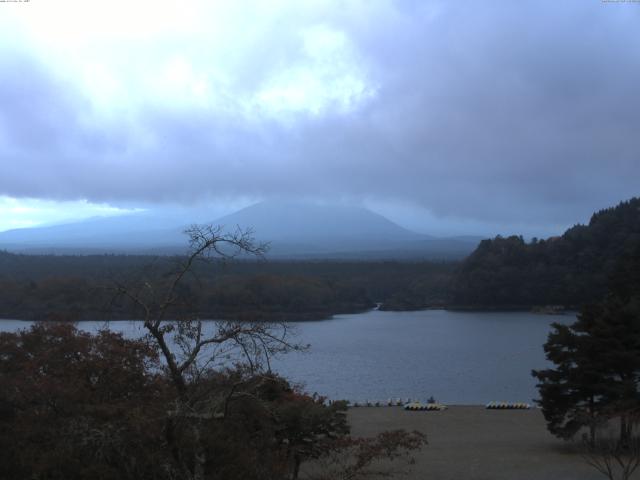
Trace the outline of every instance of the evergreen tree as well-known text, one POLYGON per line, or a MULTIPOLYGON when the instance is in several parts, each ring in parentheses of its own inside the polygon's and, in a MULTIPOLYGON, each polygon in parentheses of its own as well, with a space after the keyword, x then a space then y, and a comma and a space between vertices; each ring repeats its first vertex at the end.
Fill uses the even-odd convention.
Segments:
POLYGON ((572 438, 582 427, 589 427, 591 444, 595 441, 595 433, 598 425, 614 418, 620 419, 620 444, 625 445, 629 443, 632 426, 637 420, 640 409, 640 393, 638 389, 640 382, 640 244, 630 254, 623 257, 611 279, 609 294, 600 303, 584 307, 573 325, 569 326, 556 324, 544 347, 548 359, 555 364, 555 368, 531 372, 539 381, 540 403, 550 432, 562 438, 572 438))

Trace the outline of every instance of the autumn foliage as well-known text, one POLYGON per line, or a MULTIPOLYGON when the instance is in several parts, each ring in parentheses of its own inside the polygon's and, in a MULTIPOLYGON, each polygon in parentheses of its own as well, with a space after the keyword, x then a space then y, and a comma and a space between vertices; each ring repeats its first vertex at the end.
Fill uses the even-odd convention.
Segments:
POLYGON ((187 479, 196 477, 195 460, 200 451, 206 460, 200 474, 207 479, 287 479, 301 477, 301 466, 309 461, 332 465, 332 478, 355 478, 376 460, 398 458, 424 444, 424 437, 416 433, 395 432, 371 440, 351 439, 346 419, 346 405, 342 402, 327 403, 321 398, 309 396, 291 387, 286 380, 269 373, 258 374, 242 368, 224 371, 209 371, 189 380, 185 392, 178 392, 152 344, 144 340, 131 340, 107 330, 91 335, 68 323, 42 323, 20 333, 0 333, 0 479, 96 479, 187 479))

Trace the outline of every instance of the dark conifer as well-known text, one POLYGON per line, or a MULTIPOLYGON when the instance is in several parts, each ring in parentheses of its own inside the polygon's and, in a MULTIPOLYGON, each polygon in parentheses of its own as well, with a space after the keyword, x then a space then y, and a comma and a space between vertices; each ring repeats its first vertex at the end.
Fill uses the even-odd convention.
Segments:
POLYGON ((539 380, 540 404, 551 432, 562 438, 572 438, 582 427, 589 427, 591 443, 595 442, 595 432, 598 425, 614 418, 620 419, 620 442, 624 447, 629 441, 633 423, 637 422, 640 411, 640 245, 620 259, 610 282, 610 291, 603 301, 583 308, 576 322, 570 326, 556 324, 544 347, 548 359, 555 364, 555 368, 531 372, 539 380))

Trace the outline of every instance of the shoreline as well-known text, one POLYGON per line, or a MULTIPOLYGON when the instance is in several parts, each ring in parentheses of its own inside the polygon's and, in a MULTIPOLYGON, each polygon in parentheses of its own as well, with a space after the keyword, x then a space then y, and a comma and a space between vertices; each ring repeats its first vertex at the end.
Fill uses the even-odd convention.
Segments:
MULTIPOLYGON (((487 307, 436 306, 414 309, 405 309, 387 310, 381 307, 376 307, 363 310, 339 312, 320 317, 308 314, 302 314, 299 318, 293 319, 261 319, 253 320, 260 323, 275 323, 320 322, 331 320, 336 316, 349 315, 356 315, 378 311, 388 313, 396 313, 430 311, 448 311, 460 313, 530 313, 545 316, 562 315, 560 316, 576 315, 579 311, 570 308, 559 310, 547 310, 543 307, 487 307)), ((81 319, 63 320, 71 323, 94 322, 133 322, 144 321, 140 319, 120 318, 100 319, 81 319)), ((0 322, 9 321, 29 322, 48 321, 54 322, 60 320, 43 320, 8 318, 0 318, 0 322)), ((212 318, 202 318, 201 321, 236 321, 243 322, 252 320, 247 320, 235 318, 214 319, 212 318)), ((295 315, 287 315, 287 317, 291 317, 295 315)))
POLYGON ((514 479, 537 480, 597 480, 602 478, 601 474, 587 464, 583 459, 577 444, 558 439, 548 433, 542 412, 537 407, 526 410, 492 410, 480 405, 450 405, 446 411, 406 411, 401 407, 379 408, 349 408, 347 415, 354 436, 370 437, 386 430, 417 430, 427 435, 428 445, 413 455, 416 461, 405 478, 409 480, 421 480, 427 478, 442 480, 510 480, 514 479))

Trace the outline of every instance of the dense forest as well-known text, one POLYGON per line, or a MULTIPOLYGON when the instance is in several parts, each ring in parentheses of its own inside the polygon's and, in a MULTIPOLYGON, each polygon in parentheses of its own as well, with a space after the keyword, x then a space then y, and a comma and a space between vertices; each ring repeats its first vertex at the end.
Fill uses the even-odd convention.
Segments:
POLYGON ((573 308, 602 297, 606 291, 608 280, 617 262, 623 255, 628 254, 640 243, 640 198, 633 198, 614 207, 602 210, 593 215, 588 225, 577 225, 569 229, 561 236, 543 240, 533 239, 527 243, 521 236, 501 237, 482 241, 476 250, 462 263, 453 280, 451 287, 451 304, 477 308, 525 308, 554 305, 573 308))
MULTIPOLYGON (((310 261, 284 261, 200 259, 179 292, 183 304, 203 318, 219 318, 249 320, 312 320, 326 318, 334 314, 360 312, 377 306, 386 310, 408 310, 437 307, 489 309, 576 308, 604 294, 610 274, 617 260, 640 243, 640 199, 634 198, 615 207, 602 210, 593 215, 588 225, 575 225, 561 236, 527 241, 521 236, 500 237, 483 241, 463 263, 423 261, 351 261, 326 260, 310 261)), ((90 255, 86 256, 22 255, 0 251, 0 318, 37 319, 132 319, 138 314, 130 303, 114 300, 118 285, 147 283, 161 288, 180 261, 180 257, 132 255, 90 255)))
MULTIPOLYGON (((380 303, 391 309, 412 309, 445 304, 448 285, 456 264, 450 263, 426 262, 258 261, 239 260, 235 261, 198 261, 180 292, 183 301, 202 318, 281 320, 309 320, 325 318, 333 314, 365 311, 380 303)), ((21 255, 0 252, 0 318, 39 319, 131 319, 138 313, 127 302, 113 302, 118 285, 149 282, 160 287, 179 261, 179 257, 165 257, 110 255, 85 256, 21 255)))

